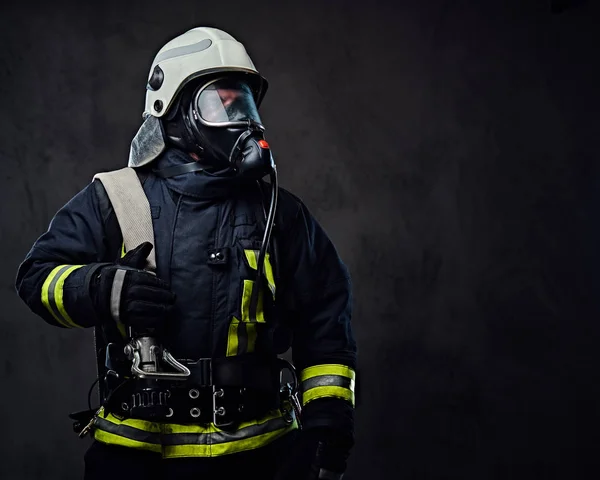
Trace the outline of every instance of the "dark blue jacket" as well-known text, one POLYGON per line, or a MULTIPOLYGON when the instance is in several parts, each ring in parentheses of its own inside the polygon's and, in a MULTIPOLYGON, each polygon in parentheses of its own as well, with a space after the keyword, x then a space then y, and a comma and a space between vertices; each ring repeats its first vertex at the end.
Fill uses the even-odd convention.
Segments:
MULTIPOLYGON (((277 345, 273 333, 276 326, 291 329, 293 362, 298 370, 312 372, 314 399, 346 400, 345 404, 353 405, 353 395, 327 394, 326 382, 315 382, 315 372, 327 378, 327 365, 347 366, 352 373, 356 367, 356 346, 351 327, 351 286, 348 272, 327 235, 299 198, 280 188, 275 233, 278 256, 270 254, 267 273, 269 289, 262 289, 261 300, 263 320, 251 331, 231 327, 244 322, 247 294, 255 277, 253 261, 263 239, 264 221, 261 192, 256 183, 198 173, 191 173, 163 179, 150 172, 145 177, 143 187, 150 203, 155 236, 157 275, 168 282, 176 296, 176 314, 168 326, 163 343, 176 358, 220 357, 254 351, 275 355, 287 349, 287 344, 277 345), (211 258, 210 253, 222 252, 217 260, 211 258)), ((32 311, 49 323, 61 327, 92 327, 100 322, 90 300, 86 278, 94 263, 115 261, 121 254, 122 238, 115 215, 104 189, 98 180, 88 185, 57 212, 46 232, 37 240, 19 268, 16 283, 18 293, 32 311)), ((171 148, 151 165, 158 169, 191 161, 185 153, 171 148)), ((320 420, 327 424, 327 414, 320 420)))

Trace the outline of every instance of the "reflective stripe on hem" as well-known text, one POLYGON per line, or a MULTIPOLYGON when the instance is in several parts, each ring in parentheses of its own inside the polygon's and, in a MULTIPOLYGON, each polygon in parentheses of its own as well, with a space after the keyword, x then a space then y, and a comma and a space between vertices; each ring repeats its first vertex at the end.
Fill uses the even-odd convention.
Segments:
POLYGON ((158 453, 162 453, 162 448, 160 444, 145 443, 124 437, 96 428, 94 431, 94 439, 106 444, 123 446, 125 447, 139 449, 152 451, 158 453))
POLYGON ((208 457, 221 456, 251 450, 262 447, 291 431, 297 427, 297 422, 280 429, 251 437, 247 439, 209 445, 200 445, 190 444, 171 446, 165 446, 163 452, 163 458, 198 457, 208 457))
POLYGON ((94 425, 94 438, 105 443, 153 451, 162 453, 163 458, 190 457, 208 457, 224 455, 262 447, 299 426, 295 417, 291 423, 286 421, 280 411, 275 411, 258 420, 241 423, 237 431, 229 432, 219 429, 212 424, 203 425, 195 424, 180 424, 158 423, 134 419, 121 420, 110 414, 104 419, 101 411, 94 425))
POLYGON ((118 436, 124 438, 145 444, 161 445, 161 431, 147 431, 127 425, 124 423, 117 424, 107 418, 97 417, 94 424, 95 427, 104 431, 118 436))

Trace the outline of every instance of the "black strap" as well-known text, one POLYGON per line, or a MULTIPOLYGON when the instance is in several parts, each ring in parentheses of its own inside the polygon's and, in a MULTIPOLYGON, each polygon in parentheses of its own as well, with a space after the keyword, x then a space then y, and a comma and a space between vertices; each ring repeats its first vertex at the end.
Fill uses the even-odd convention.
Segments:
POLYGON ((214 358, 216 359, 202 358, 195 362, 187 362, 186 365, 192 372, 187 382, 201 387, 208 386, 250 388, 269 392, 279 388, 279 365, 276 359, 270 360, 249 354, 228 357, 214 358))
POLYGON ((205 167, 197 162, 192 162, 180 165, 176 165, 159 170, 153 170, 154 174, 161 178, 168 178, 179 175, 187 173, 195 172, 204 170, 205 167))
POLYGON ((217 358, 213 360, 213 367, 212 371, 213 383, 218 386, 227 387, 245 387, 265 391, 272 391, 279 388, 279 365, 276 359, 272 360, 263 359, 255 355, 250 354, 227 357, 217 358))

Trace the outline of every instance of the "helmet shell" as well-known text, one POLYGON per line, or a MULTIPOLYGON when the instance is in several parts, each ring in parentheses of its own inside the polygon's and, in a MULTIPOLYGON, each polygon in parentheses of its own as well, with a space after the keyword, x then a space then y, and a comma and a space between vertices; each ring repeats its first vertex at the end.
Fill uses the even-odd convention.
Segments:
POLYGON ((148 79, 143 118, 150 116, 159 118, 165 115, 169 110, 178 94, 190 81, 198 78, 223 72, 235 72, 248 75, 248 82, 253 90, 257 106, 260 104, 268 86, 266 79, 260 75, 248 54, 244 46, 229 34, 219 29, 208 27, 198 27, 190 30, 170 41, 161 48, 153 60, 148 79))

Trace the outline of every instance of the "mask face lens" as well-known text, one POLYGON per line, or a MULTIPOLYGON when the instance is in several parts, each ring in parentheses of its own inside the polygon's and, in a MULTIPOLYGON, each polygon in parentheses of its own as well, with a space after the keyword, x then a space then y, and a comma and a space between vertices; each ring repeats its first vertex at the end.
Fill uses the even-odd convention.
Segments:
POLYGON ((196 106, 198 112, 201 118, 207 122, 214 123, 239 122, 246 122, 250 120, 262 124, 257 109, 251 90, 248 85, 241 81, 228 79, 222 79, 212 83, 203 89, 197 97, 196 106))

